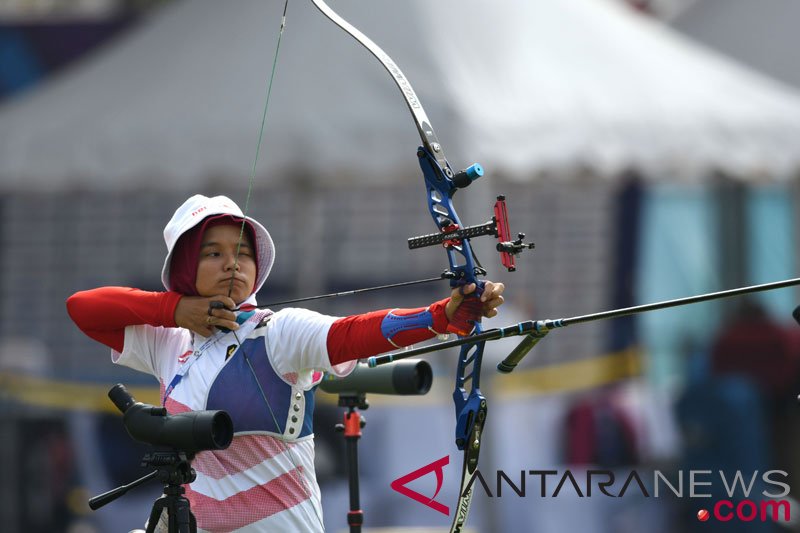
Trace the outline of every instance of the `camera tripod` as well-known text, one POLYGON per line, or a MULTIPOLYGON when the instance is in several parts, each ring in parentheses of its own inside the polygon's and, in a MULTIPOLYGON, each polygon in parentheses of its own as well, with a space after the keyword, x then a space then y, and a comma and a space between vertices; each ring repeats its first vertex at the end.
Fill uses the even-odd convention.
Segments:
POLYGON ((358 453, 358 441, 361 437, 361 429, 367 424, 364 418, 357 409, 365 410, 369 406, 364 393, 342 393, 339 397, 338 405, 349 409, 344 414, 343 423, 335 426, 336 431, 344 434, 346 445, 349 490, 350 508, 347 514, 347 521, 351 533, 361 533, 363 522, 363 512, 360 508, 358 453))
POLYGON ((190 502, 184 497, 185 489, 182 485, 193 482, 196 478, 196 474, 190 463, 195 454, 173 451, 156 451, 148 453, 143 457, 142 466, 156 467, 156 470, 137 480, 90 499, 88 504, 92 510, 96 510, 122 496, 130 490, 154 479, 161 481, 165 485, 163 496, 154 502, 148 522, 146 533, 154 533, 162 514, 166 510, 168 518, 168 533, 197 533, 196 520, 190 509, 190 502))

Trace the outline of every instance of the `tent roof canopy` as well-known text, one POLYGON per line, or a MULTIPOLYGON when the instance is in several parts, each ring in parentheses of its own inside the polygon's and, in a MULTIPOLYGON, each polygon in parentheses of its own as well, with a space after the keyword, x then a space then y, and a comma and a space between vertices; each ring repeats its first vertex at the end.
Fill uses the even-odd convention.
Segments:
MULTIPOLYGON (((368 9, 357 3, 331 5, 385 49, 412 82, 454 167, 477 162, 512 179, 526 180, 539 173, 586 167, 605 176, 635 166, 657 179, 699 174, 718 168, 742 176, 784 176, 800 167, 800 96, 788 88, 689 42, 665 26, 607 0, 517 1, 440 0, 436 2, 371 0, 368 9)), ((223 177, 244 182, 252 166, 282 5, 254 0, 241 0, 233 4, 208 0, 194 0, 172 3, 130 33, 70 71, 0 109, 0 181, 4 188, 135 187, 190 188, 203 179, 223 177)), ((418 172, 413 153, 420 140, 393 81, 366 51, 316 11, 309 1, 290 4, 257 174, 258 179, 277 182, 302 173, 321 179, 350 179, 377 184, 418 172)))

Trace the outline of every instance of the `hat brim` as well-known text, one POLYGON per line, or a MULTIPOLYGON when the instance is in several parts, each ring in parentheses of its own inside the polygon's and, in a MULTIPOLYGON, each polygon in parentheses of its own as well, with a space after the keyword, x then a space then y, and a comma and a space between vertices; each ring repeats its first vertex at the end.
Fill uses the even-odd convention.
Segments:
MULTIPOLYGON (((268 277, 274 263, 275 255, 275 246, 271 236, 264 226, 254 219, 248 216, 243 218, 250 224, 254 231, 255 235, 255 243, 258 269, 255 283, 253 293, 257 293, 262 287, 268 277)), ((172 290, 170 283, 170 270, 171 262, 174 250, 174 246, 168 252, 162 268, 161 278, 163 286, 168 290, 172 290)), ((180 233, 181 236, 191 229, 197 226, 209 217, 221 214, 231 214, 229 213, 210 213, 209 215, 182 230, 180 233)), ((241 219, 243 217, 233 214, 231 215, 241 219)))

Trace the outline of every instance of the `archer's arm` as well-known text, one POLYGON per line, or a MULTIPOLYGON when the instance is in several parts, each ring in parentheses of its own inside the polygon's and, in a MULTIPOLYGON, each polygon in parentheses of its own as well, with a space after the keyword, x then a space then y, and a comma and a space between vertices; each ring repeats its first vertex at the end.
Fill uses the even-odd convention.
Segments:
POLYGON ((78 327, 88 336, 119 352, 123 351, 125 326, 144 325, 176 327, 174 316, 175 309, 181 297, 178 292, 150 292, 128 287, 103 287, 75 293, 66 302, 68 314, 78 327))
POLYGON ((449 333, 468 335, 482 316, 491 317, 498 315, 497 309, 504 301, 502 295, 504 288, 503 284, 486 281, 481 297, 469 296, 476 290, 474 285, 452 290, 451 297, 434 303, 426 308, 382 310, 338 319, 332 324, 327 337, 327 346, 330 362, 334 365, 351 360, 367 357, 427 340, 438 334, 449 333))
POLYGON ((448 320, 445 312, 445 308, 450 298, 433 303, 426 308, 408 309, 387 309, 338 319, 331 325, 327 338, 327 346, 329 358, 332 366, 348 361, 367 357, 426 340, 447 332, 448 320))

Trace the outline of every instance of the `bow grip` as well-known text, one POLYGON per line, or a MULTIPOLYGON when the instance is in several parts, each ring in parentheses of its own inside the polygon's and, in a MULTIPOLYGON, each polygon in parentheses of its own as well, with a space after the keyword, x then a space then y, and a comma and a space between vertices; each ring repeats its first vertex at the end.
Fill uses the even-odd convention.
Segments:
MULTIPOLYGON (((471 335, 482 318, 483 312, 483 302, 481 302, 480 297, 484 292, 485 282, 481 280, 475 280, 476 290, 472 293, 465 295, 463 300, 455 312, 447 327, 447 331, 458 335, 464 337, 471 335)), ((460 280, 455 283, 463 296, 463 288, 468 284, 465 280, 460 280)))

